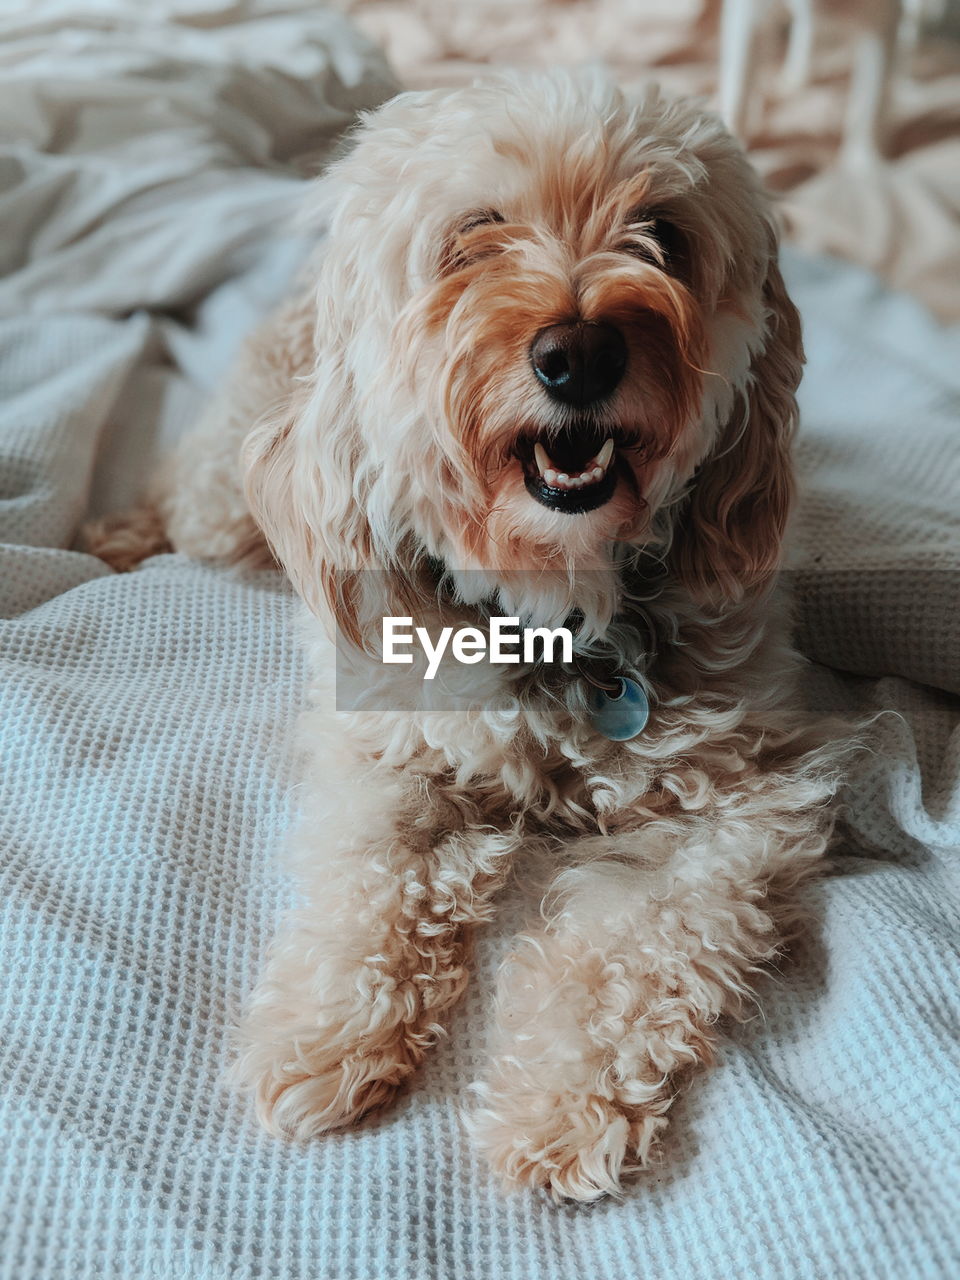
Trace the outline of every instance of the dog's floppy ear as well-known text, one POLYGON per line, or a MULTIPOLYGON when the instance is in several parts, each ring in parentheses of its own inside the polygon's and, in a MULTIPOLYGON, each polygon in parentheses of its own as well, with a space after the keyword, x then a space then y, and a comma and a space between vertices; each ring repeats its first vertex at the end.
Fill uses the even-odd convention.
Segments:
POLYGON ((375 557, 358 468, 362 453, 362 443, 343 354, 334 336, 323 332, 313 300, 292 310, 288 325, 271 330, 268 340, 277 345, 278 358, 290 362, 290 352, 299 351, 298 368, 290 367, 284 395, 278 407, 254 426, 243 447, 246 497, 274 555, 309 608, 326 623, 329 631, 359 648, 379 634, 382 615, 404 611, 390 608, 385 587, 391 575, 365 571, 385 568, 375 557))
POLYGON ((701 465, 674 534, 671 561, 675 574, 699 597, 717 602, 736 601, 769 581, 779 565, 782 540, 794 491, 792 441, 797 423, 796 389, 800 381, 803 359, 800 318, 786 291, 776 258, 776 241, 771 232, 770 262, 763 292, 766 311, 766 333, 763 346, 754 357, 744 390, 710 454, 701 465))

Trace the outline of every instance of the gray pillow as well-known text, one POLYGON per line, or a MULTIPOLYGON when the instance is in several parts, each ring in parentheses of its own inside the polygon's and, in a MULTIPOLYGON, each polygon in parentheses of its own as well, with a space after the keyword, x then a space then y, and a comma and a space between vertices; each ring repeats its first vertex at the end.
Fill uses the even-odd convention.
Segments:
POLYGON ((789 556, 800 648, 814 660, 866 676, 898 675, 960 694, 960 329, 939 326, 917 302, 886 290, 871 274, 846 264, 787 251, 784 256, 788 283, 804 317, 808 365, 801 391, 801 429, 797 448, 802 491, 789 556))

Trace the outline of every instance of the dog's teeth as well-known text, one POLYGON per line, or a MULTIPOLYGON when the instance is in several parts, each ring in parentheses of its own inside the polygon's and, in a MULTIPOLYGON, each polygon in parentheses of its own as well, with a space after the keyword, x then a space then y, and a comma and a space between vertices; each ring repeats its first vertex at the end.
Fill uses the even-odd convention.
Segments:
POLYGON ((538 441, 534 447, 534 455, 539 472, 545 478, 547 470, 555 470, 553 463, 543 446, 538 441))
POLYGON ((550 487, 568 490, 574 490, 593 485, 603 479, 614 452, 614 442, 610 438, 605 443, 598 455, 582 471, 572 474, 558 470, 543 445, 538 442, 534 444, 534 458, 542 481, 550 487))

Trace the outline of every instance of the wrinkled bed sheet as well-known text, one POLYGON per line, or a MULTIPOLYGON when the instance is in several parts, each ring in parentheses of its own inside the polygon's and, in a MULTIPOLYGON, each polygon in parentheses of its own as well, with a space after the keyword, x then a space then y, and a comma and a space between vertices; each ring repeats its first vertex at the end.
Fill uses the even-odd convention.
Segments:
POLYGON ((125 13, 63 2, 0 18, 0 222, 6 273, 0 293, 0 1276, 13 1277, 328 1280, 496 1278, 949 1277, 960 1274, 957 1147, 960 708, 955 618, 960 547, 957 508, 958 336, 856 268, 791 252, 785 266, 805 315, 810 355, 801 453, 809 491, 797 525, 795 579, 810 698, 824 709, 882 714, 846 789, 843 833, 829 876, 809 895, 817 927, 790 963, 764 983, 765 1016, 728 1030, 721 1063, 676 1102, 662 1165, 640 1177, 620 1202, 557 1208, 536 1194, 504 1195, 464 1142, 458 1114, 481 1063, 494 966, 536 896, 527 869, 478 949, 478 977, 444 1042, 398 1106, 350 1131, 299 1147, 261 1134, 246 1103, 222 1088, 227 1032, 290 890, 273 857, 295 805, 287 746, 303 677, 291 627, 296 602, 278 575, 228 573, 164 555, 123 577, 72 547, 83 513, 111 509, 133 497, 154 452, 186 426, 243 333, 281 292, 304 247, 281 230, 286 211, 355 108, 391 92, 383 62, 340 21, 305 0, 268 3, 151 5, 125 13))

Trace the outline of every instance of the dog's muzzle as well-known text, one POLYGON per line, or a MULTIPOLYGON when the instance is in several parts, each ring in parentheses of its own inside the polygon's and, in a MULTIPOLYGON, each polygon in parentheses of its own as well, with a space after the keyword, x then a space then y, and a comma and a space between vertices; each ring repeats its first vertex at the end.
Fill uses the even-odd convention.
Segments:
MULTIPOLYGON (((595 427, 569 427, 556 434, 525 438, 516 449, 523 464, 527 491, 541 504, 553 510, 576 514, 598 509, 611 498, 618 482, 615 461, 616 440, 611 436, 598 433, 595 427)), ((602 322, 579 321, 552 325, 539 331, 531 344, 529 356, 534 375, 551 400, 573 410, 586 410, 608 398, 620 383, 627 365, 627 348, 621 332, 612 325, 602 322)))

